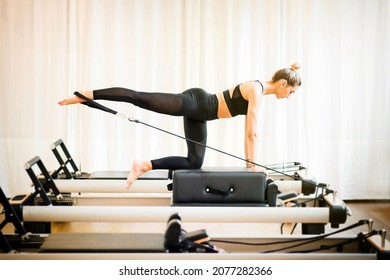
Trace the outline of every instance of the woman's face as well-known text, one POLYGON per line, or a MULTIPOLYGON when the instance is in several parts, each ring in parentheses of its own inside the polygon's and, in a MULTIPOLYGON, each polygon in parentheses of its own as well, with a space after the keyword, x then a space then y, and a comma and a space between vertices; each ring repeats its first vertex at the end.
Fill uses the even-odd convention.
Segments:
POLYGON ((297 90, 298 86, 292 86, 287 84, 287 82, 283 82, 283 80, 280 84, 280 87, 277 87, 276 93, 276 97, 279 99, 285 98, 289 98, 291 94, 292 94, 297 90))

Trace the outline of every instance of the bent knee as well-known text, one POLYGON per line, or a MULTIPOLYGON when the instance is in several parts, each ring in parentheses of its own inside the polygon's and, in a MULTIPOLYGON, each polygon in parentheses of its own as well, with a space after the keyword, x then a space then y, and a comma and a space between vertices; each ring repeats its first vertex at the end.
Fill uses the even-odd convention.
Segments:
POLYGON ((189 165, 189 169, 200 169, 202 167, 204 159, 202 158, 197 157, 197 158, 188 161, 189 165))

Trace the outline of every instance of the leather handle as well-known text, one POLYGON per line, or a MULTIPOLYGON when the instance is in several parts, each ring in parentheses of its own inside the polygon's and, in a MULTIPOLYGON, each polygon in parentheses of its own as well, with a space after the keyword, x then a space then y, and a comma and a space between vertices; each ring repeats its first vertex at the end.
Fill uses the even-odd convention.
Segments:
POLYGON ((205 188, 205 192, 208 193, 214 194, 216 195, 227 196, 233 193, 234 191, 234 186, 228 187, 227 189, 223 190, 217 189, 210 186, 206 186, 205 188))

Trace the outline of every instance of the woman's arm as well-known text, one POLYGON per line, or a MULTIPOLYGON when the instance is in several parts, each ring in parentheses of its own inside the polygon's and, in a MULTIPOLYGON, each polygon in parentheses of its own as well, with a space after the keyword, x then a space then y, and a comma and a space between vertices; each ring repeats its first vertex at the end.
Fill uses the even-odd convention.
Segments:
MULTIPOLYGON (((247 98, 248 102, 248 109, 245 121, 245 142, 244 140, 245 158, 253 162, 258 163, 257 153, 258 147, 258 122, 260 113, 260 109, 262 93, 262 88, 260 84, 256 82, 249 82, 241 85, 240 89, 243 95, 247 98)), ((247 163, 247 167, 252 167, 253 170, 258 169, 253 164, 247 163)))

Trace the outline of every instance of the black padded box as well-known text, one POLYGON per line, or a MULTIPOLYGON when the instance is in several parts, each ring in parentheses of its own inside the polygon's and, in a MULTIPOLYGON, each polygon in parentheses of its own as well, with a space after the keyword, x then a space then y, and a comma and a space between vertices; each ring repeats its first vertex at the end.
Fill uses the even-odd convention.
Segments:
POLYGON ((186 170, 177 170, 173 173, 172 184, 172 205, 206 205, 210 206, 214 205, 219 206, 223 205, 230 206, 265 206, 267 202, 266 199, 266 174, 261 172, 253 172, 247 168, 233 168, 215 169, 210 168, 206 169, 186 170))

